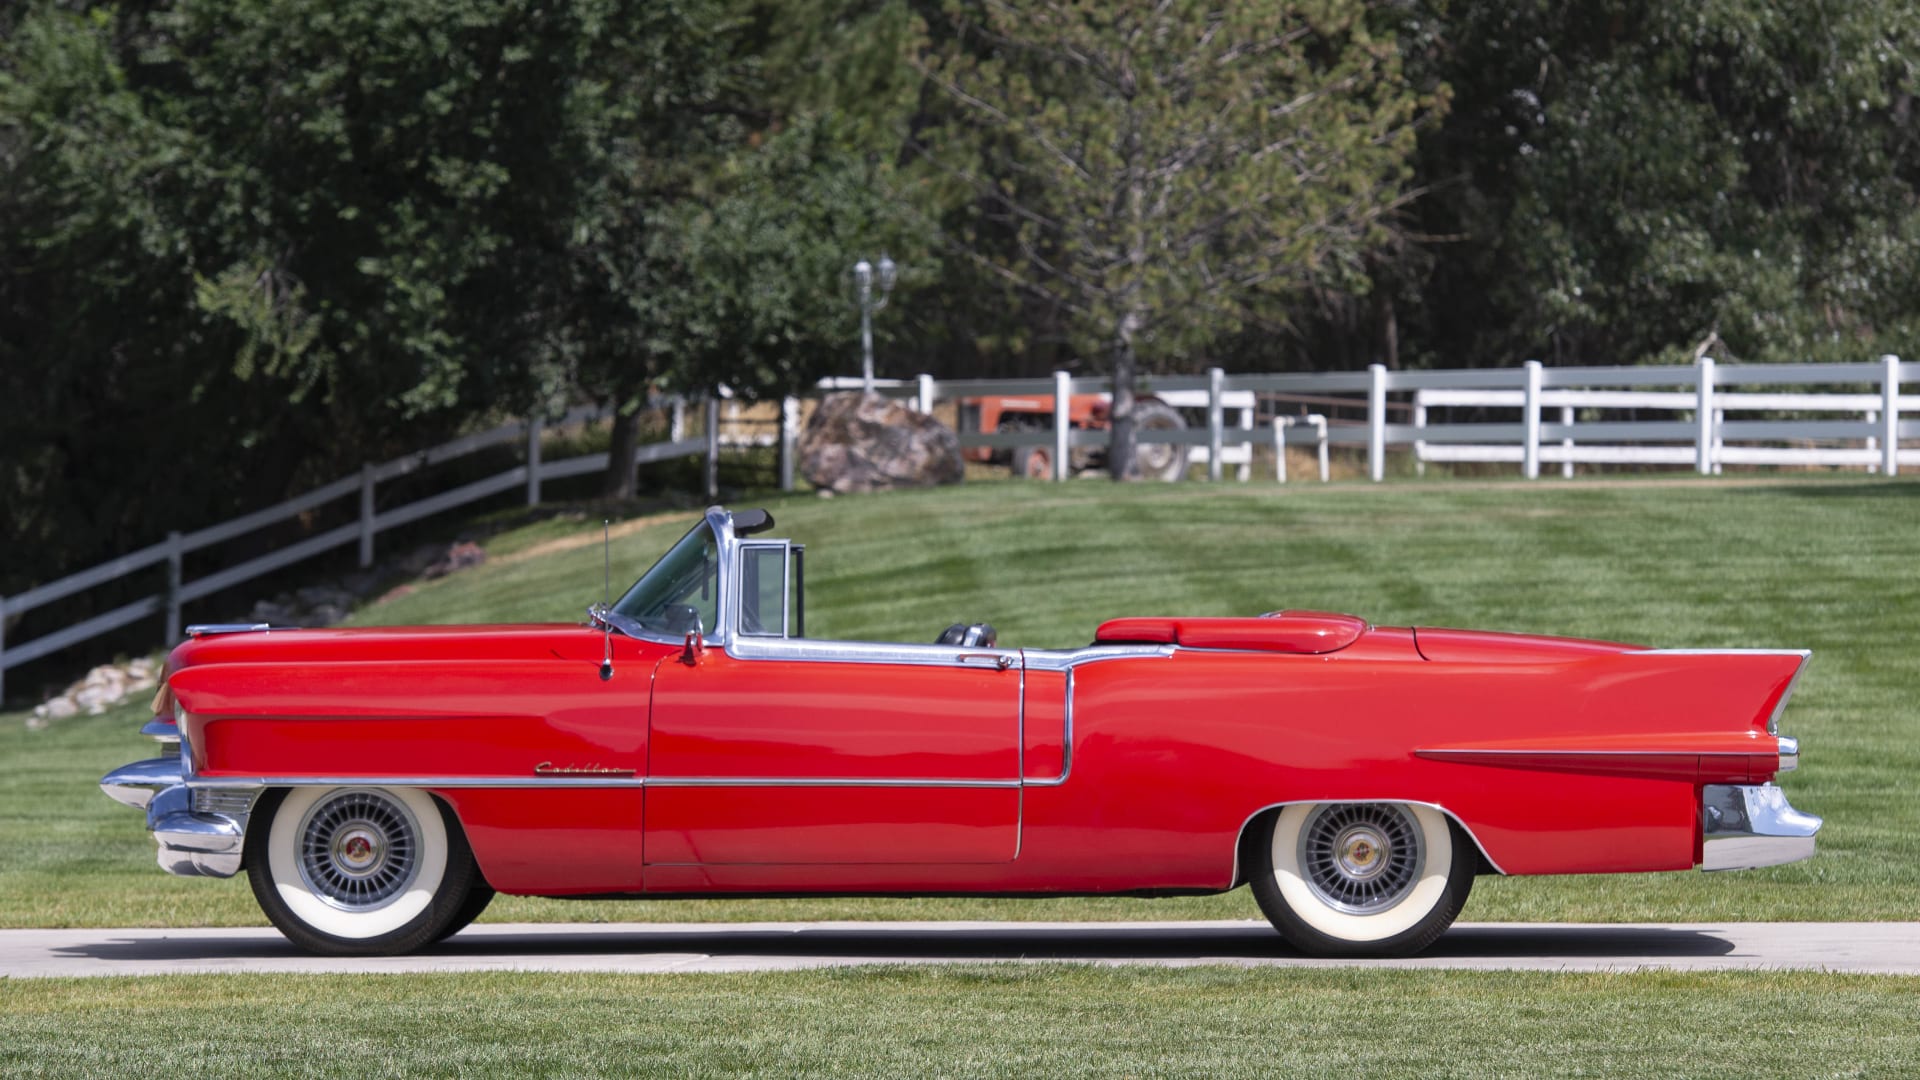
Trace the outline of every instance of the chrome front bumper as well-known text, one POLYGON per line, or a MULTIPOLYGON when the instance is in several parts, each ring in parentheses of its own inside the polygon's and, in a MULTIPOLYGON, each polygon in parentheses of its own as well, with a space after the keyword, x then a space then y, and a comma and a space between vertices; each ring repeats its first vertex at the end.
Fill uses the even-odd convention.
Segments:
POLYGON ((1815 853, 1815 835, 1824 823, 1821 818, 1798 811, 1789 804, 1782 789, 1770 783, 1761 785, 1708 785, 1703 789, 1702 807, 1703 851, 1702 870, 1711 871, 1756 868, 1804 860, 1815 853))
POLYGON ((119 802, 146 811, 147 825, 158 845, 158 862, 161 868, 180 876, 232 877, 241 867, 246 827, 255 791, 188 786, 182 757, 165 757, 135 762, 110 772, 99 782, 104 793, 119 802))

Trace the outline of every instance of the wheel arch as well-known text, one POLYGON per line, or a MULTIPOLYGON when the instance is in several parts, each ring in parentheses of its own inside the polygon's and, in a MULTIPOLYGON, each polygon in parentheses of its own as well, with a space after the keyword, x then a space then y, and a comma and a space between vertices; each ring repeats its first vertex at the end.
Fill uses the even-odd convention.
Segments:
MULTIPOLYGON (((269 806, 277 813, 280 804, 296 787, 321 785, 281 785, 268 786, 259 792, 252 805, 244 834, 242 852, 243 865, 247 864, 257 846, 268 842, 271 827, 251 827, 258 821, 262 806, 269 806)), ((441 813, 443 823, 450 828, 457 829, 472 853, 471 836, 455 805, 438 791, 417 785, 368 783, 349 785, 323 785, 332 787, 351 786, 382 787, 420 791, 432 800, 441 813)), ((473 852, 475 874, 483 885, 488 884, 477 852, 473 852)))
POLYGON ((1236 888, 1247 883, 1246 868, 1249 864, 1249 846, 1258 842, 1270 829, 1272 823, 1286 807, 1298 805, 1342 805, 1387 803, 1422 806, 1440 813, 1473 843, 1478 865, 1475 873, 1504 875, 1505 871, 1493 860, 1478 837, 1459 815, 1444 805, 1426 800, 1382 795, 1376 798, 1290 799, 1267 804, 1254 810, 1247 815, 1239 829, 1233 851, 1233 868, 1229 888, 1236 888))

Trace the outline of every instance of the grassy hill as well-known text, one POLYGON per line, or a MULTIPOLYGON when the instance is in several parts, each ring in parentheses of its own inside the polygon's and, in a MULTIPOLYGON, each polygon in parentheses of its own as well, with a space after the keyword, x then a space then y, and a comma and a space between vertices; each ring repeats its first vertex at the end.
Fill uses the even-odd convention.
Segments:
MULTIPOLYGON (((1829 819, 1813 861, 1758 872, 1480 880, 1462 919, 1641 920, 1915 918, 1920 871, 1920 714, 1915 711, 1920 633, 1920 485, 1852 477, 1752 482, 1673 481, 1251 486, 984 483, 949 490, 827 500, 797 496, 766 501, 784 534, 808 545, 808 627, 810 636, 928 641, 952 621, 992 621, 1004 645, 1084 645, 1099 620, 1126 614, 1250 614, 1282 607, 1346 609, 1383 624, 1443 625, 1572 634, 1673 646, 1812 647, 1816 656, 1782 724, 1803 741, 1803 768, 1784 780, 1794 804, 1829 819)), ((243 881, 182 880, 158 872, 137 815, 101 797, 93 783, 105 769, 150 754, 138 706, 29 733, 15 714, 0 721, 0 926, 262 924, 243 881)), ((551 519, 494 535, 486 566, 409 588, 356 614, 356 624, 574 620, 602 593, 599 521, 551 519)), ((501 898, 488 919, 1039 918, 1258 917, 1243 889, 1223 897, 1172 900, 555 902, 501 898)), ((696 518, 691 511, 616 523, 611 550, 617 592, 696 518)))

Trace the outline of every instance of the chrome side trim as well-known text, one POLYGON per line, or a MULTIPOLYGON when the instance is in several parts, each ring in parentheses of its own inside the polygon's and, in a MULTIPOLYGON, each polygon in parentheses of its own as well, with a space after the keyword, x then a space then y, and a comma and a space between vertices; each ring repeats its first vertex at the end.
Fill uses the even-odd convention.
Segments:
POLYGON ((1174 645, 1134 644, 1117 644, 1113 645, 1091 645, 1068 651, 1030 649, 1024 650, 1025 662, 1031 669, 1047 671, 1070 671, 1079 665, 1111 660, 1142 658, 1171 658, 1176 652, 1174 645))
POLYGON ((771 660, 886 664, 955 667, 975 657, 992 657, 1002 671, 1020 665, 1022 651, 1015 649, 984 649, 931 644, 889 643, 803 639, 758 638, 741 634, 726 650, 729 656, 742 660, 771 660))
POLYGON ((1437 759, 1466 755, 1515 755, 1549 757, 1572 756, 1655 756, 1738 757, 1748 756, 1746 751, 1703 751, 1682 749, 1633 747, 1616 749, 1498 748, 1447 747, 1413 750, 1415 756, 1437 759))
POLYGON ((190 637, 208 636, 250 632, 266 632, 272 629, 269 623, 218 623, 214 624, 196 624, 187 626, 184 632, 190 637))
POLYGON ((404 775, 389 776, 301 775, 280 775, 196 777, 186 779, 183 784, 189 788, 255 789, 277 787, 321 787, 354 786, 420 788, 579 788, 640 787, 646 783, 645 779, 596 775, 588 776, 450 776, 404 775))
POLYGON ((1480 855, 1495 872, 1502 875, 1507 874, 1490 855, 1480 840, 1458 815, 1442 805, 1427 801, 1388 797, 1326 800, 1322 799, 1300 799, 1271 803, 1256 809, 1246 817, 1236 834, 1234 847, 1231 882, 1238 882, 1240 878, 1239 855, 1246 836, 1246 831, 1251 822, 1268 811, 1292 805, 1337 805, 1371 803, 1392 803, 1421 806, 1440 812, 1461 828, 1473 842, 1480 855))
POLYGON ((1626 650, 1623 655, 1763 655, 1800 656, 1803 660, 1811 656, 1811 649, 1728 648, 1656 648, 1626 650))
POLYGON ((1701 819, 1703 835, 1702 871, 1715 871, 1764 867, 1803 860, 1815 854, 1815 836, 1824 823, 1821 818, 1795 810, 1787 801, 1784 791, 1774 784, 1755 785, 1708 785, 1703 788, 1701 819))
POLYGON ((138 809, 146 809, 160 792, 182 784, 178 757, 163 757, 134 762, 111 771, 100 779, 100 787, 107 796, 124 805, 138 809))
POLYGON ((1023 785, 1033 787, 1055 787, 1065 784, 1071 774, 1073 761, 1072 756, 1074 741, 1074 672, 1070 667, 1066 672, 1065 698, 1063 721, 1062 771, 1057 778, 1038 780, 1025 780, 1023 785))
MULTIPOLYGON (((1802 661, 1793 674, 1769 718, 1766 730, 1771 735, 1778 735, 1780 718, 1788 702, 1793 695, 1801 678, 1807 669, 1811 654, 1811 650, 1802 650, 1802 661)), ((1782 771, 1789 770, 1795 766, 1786 764, 1783 752, 1782 771)))
POLYGON ((181 782, 182 788, 252 790, 282 787, 330 787, 353 786, 448 789, 505 788, 535 789, 552 788, 725 787, 846 787, 1015 788, 1023 785, 1018 778, 998 779, 881 777, 823 777, 819 778, 675 776, 651 777, 583 776, 404 776, 280 775, 266 776, 192 778, 181 782))
POLYGON ((1014 789, 1023 786, 1019 779, 917 778, 785 778, 763 777, 650 777, 645 782, 647 786, 664 787, 795 787, 818 788, 832 787, 945 788, 991 788, 1014 789))

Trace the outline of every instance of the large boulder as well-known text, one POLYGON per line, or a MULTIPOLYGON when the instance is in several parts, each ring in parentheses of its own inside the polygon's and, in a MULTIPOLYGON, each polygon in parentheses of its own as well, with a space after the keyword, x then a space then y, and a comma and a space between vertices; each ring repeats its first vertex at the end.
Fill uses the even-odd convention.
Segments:
POLYGON ((829 395, 820 404, 801 433, 798 446, 800 472, 819 490, 843 493, 958 483, 965 473, 956 434, 929 415, 919 413, 877 395, 848 392, 829 395))

